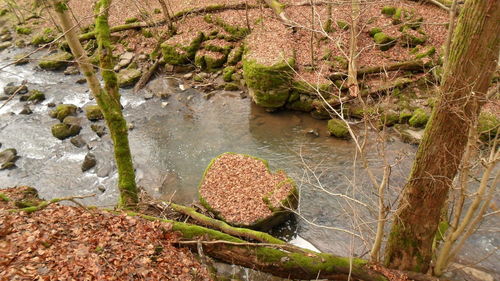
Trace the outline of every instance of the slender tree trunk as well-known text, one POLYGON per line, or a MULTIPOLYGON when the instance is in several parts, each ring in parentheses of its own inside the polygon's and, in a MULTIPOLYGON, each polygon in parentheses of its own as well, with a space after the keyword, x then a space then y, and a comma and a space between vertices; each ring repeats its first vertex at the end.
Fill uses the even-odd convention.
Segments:
POLYGON ((349 53, 348 76, 348 82, 349 92, 352 97, 357 97, 359 92, 359 86, 357 78, 357 72, 358 70, 357 65, 358 47, 357 49, 358 40, 360 9, 360 5, 359 0, 352 0, 351 5, 351 16, 352 18, 351 23, 350 44, 349 49, 349 53))
POLYGON ((102 88, 95 74, 91 63, 79 40, 65 1, 57 0, 51 0, 62 27, 71 50, 78 63, 80 68, 88 83, 89 87, 102 111, 110 132, 114 145, 115 158, 118 169, 119 180, 118 185, 120 193, 119 207, 131 207, 137 204, 138 200, 135 178, 131 155, 128 142, 128 132, 125 119, 123 118, 119 96, 116 77, 113 71, 110 59, 111 53, 109 38, 109 29, 107 25, 107 12, 99 16, 96 27, 98 34, 102 73, 105 81, 105 89, 102 88))
POLYGON ((486 93, 496 66, 500 47, 500 0, 467 0, 459 18, 452 43, 440 90, 441 96, 428 124, 408 181, 404 189, 403 197, 393 223, 386 251, 386 263, 393 268, 423 272, 428 270, 432 255, 432 243, 440 218, 441 211, 465 150, 470 129, 477 119, 481 106, 486 97, 486 93))

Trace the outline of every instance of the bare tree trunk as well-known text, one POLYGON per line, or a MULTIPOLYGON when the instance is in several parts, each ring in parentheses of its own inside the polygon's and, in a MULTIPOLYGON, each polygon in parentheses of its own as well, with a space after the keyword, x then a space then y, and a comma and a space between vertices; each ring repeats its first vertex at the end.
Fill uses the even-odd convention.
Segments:
POLYGON ((446 63, 448 60, 453 33, 454 30, 456 25, 456 15, 457 11, 456 11, 458 0, 454 0, 450 10, 449 25, 448 31, 446 45, 445 43, 445 48, 444 61, 443 66, 446 67, 446 63))
POLYGON ((168 28, 170 32, 173 30, 173 24, 170 12, 169 13, 168 7, 165 1, 166 0, 158 0, 158 1, 160 5, 161 6, 165 21, 166 21, 168 28))
POLYGON ((456 174, 467 144, 468 135, 479 114, 480 108, 486 97, 486 93, 496 66, 500 47, 500 0, 467 0, 459 18, 450 50, 450 54, 440 90, 441 95, 428 124, 408 181, 404 189, 403 197, 393 223, 386 251, 386 262, 390 267, 421 272, 426 272, 429 268, 432 255, 432 244, 440 219, 440 215, 453 180, 456 174))
POLYGON ((64 32, 66 39, 77 62, 88 83, 89 87, 102 111, 110 132, 114 145, 115 158, 118 169, 119 180, 118 185, 120 193, 119 207, 132 207, 136 205, 138 201, 134 170, 132 164, 132 160, 128 142, 128 132, 125 120, 122 114, 116 79, 115 75, 110 64, 111 51, 109 41, 109 30, 106 19, 102 17, 108 16, 106 11, 98 17, 96 29, 98 30, 99 45, 101 56, 101 66, 106 85, 104 90, 101 86, 95 74, 91 63, 79 40, 65 1, 57 0, 51 0, 64 32))

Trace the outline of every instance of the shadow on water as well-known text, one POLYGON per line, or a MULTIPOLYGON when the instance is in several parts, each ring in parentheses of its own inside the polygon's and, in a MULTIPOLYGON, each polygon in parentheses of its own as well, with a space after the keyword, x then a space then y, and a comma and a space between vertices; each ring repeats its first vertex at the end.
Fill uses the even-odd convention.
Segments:
MULTIPOLYGON (((162 91, 169 91, 171 95, 166 104, 157 98, 145 101, 141 95, 133 95, 130 90, 122 91, 122 101, 127 121, 135 126, 130 132, 130 142, 137 171, 137 182, 156 197, 187 204, 197 200, 197 188, 204 170, 213 157, 228 151, 254 155, 268 160, 272 170, 283 169, 295 180, 300 188, 300 216, 272 232, 288 240, 301 236, 322 251, 345 255, 352 253, 363 255, 367 250, 365 242, 369 242, 374 234, 369 231, 362 237, 353 241, 351 235, 331 228, 351 229, 353 225, 367 223, 373 226, 373 221, 360 221, 363 216, 372 216, 375 210, 368 208, 359 208, 335 194, 344 194, 367 203, 374 203, 377 198, 362 169, 354 165, 355 147, 353 141, 330 138, 326 132, 326 122, 313 119, 309 115, 296 112, 278 112, 270 114, 233 92, 219 92, 207 101, 198 91, 192 89, 182 90, 170 81, 158 78, 162 91), (319 136, 307 132, 317 132, 319 136)), ((80 107, 92 103, 86 86, 74 83, 80 76, 65 76, 61 74, 34 70, 34 63, 19 67, 9 67, 0 73, 0 88, 11 82, 29 81, 28 87, 45 91, 48 99, 41 104, 33 106, 33 115, 18 115, 23 105, 16 99, 0 110, 0 141, 2 148, 15 147, 21 157, 16 163, 19 168, 0 172, 1 186, 30 185, 39 189, 41 196, 47 198, 95 193, 97 197, 85 200, 86 204, 112 206, 116 201, 116 171, 112 159, 112 147, 109 137, 98 138, 90 129, 89 122, 85 120, 81 134, 97 158, 97 167, 83 174, 79 167, 88 150, 74 147, 68 140, 60 141, 51 136, 50 126, 57 121, 48 117, 48 103, 72 103, 80 107)), ((392 172, 391 187, 401 188, 409 170, 416 148, 394 139, 387 144, 388 157, 392 162, 401 159, 392 172)), ((478 256, 492 255, 481 263, 484 267, 493 268, 500 255, 495 253, 499 238, 488 231, 472 238, 462 258, 469 261, 476 261, 478 256)), ((370 148, 369 164, 379 168, 382 163, 374 148, 370 148)), ((0 66, 5 63, 7 57, 15 55, 3 52, 0 56, 0 66)), ((260 277, 252 277, 251 280, 265 280, 260 277)))

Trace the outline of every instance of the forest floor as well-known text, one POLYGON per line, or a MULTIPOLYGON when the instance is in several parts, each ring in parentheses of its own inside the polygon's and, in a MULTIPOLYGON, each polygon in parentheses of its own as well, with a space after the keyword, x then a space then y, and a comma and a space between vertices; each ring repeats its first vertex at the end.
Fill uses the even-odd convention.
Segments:
POLYGON ((35 212, 17 211, 20 206, 35 205, 41 202, 34 189, 26 187, 2 189, 3 196, 0 200, 0 280, 187 280, 210 280, 209 273, 206 267, 200 263, 188 249, 173 247, 178 238, 169 223, 155 221, 154 222, 120 213, 110 212, 94 208, 53 204, 35 212))

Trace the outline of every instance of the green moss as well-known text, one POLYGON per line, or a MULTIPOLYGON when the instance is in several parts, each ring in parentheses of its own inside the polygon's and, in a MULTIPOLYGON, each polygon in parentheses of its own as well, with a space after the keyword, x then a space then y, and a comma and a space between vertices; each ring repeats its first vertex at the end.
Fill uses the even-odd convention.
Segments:
POLYGON ((63 0, 63 1, 56 2, 55 4, 55 8, 56 12, 60 13, 64 13, 64 11, 68 10, 68 6, 66 5, 66 1, 63 0))
POLYGON ((301 95, 298 93, 294 91, 290 96, 288 103, 286 104, 286 108, 292 110, 302 111, 305 112, 309 112, 313 110, 313 101, 314 101, 310 96, 306 95, 301 95))
POLYGON ((385 125, 386 126, 392 126, 398 123, 400 119, 400 114, 397 112, 393 110, 388 110, 386 111, 385 111, 381 114, 380 119, 381 124, 385 125))
POLYGON ((417 59, 421 59, 425 57, 432 57, 436 52, 436 50, 434 46, 430 46, 432 47, 428 48, 421 52, 415 55, 416 60, 417 59))
POLYGON ((349 29, 350 27, 350 26, 347 22, 339 20, 339 21, 336 22, 337 26, 342 30, 344 30, 344 31, 349 29))
POLYGON ((333 87, 333 83, 329 82, 324 84, 313 84, 300 80, 294 80, 292 84, 293 90, 293 91, 298 93, 300 94, 307 95, 315 97, 319 97, 320 94, 323 98, 328 99, 331 95, 331 91, 333 87))
POLYGON ((28 27, 18 26, 16 26, 16 33, 24 35, 28 35, 32 33, 32 29, 28 27))
POLYGON ((61 122, 68 116, 75 116, 77 111, 77 107, 75 105, 71 104, 60 104, 53 110, 49 112, 49 114, 52 118, 56 118, 60 120, 61 122))
POLYGON ((243 60, 243 74, 246 84, 255 103, 260 106, 270 108, 277 108, 283 106, 286 102, 289 96, 290 88, 292 84, 292 79, 293 73, 292 68, 295 64, 295 59, 289 59, 288 62, 283 61, 272 65, 265 65, 258 63, 254 60, 243 60))
POLYGON ((401 8, 397 8, 395 12, 392 17, 392 23, 395 25, 400 24, 402 22, 402 18, 404 10, 401 8))
POLYGON ((152 38, 153 36, 153 34, 150 29, 147 29, 145 28, 141 30, 142 35, 146 38, 152 38))
POLYGON ((411 118, 413 115, 414 114, 410 111, 406 109, 402 111, 401 111, 399 115, 399 123, 404 124, 408 123, 411 118))
POLYGON ((85 106, 84 109, 86 116, 88 120, 93 121, 102 120, 104 117, 102 112, 99 106, 97 105, 87 105, 89 106, 85 106))
POLYGON ((239 86, 235 83, 233 83, 229 82, 231 83, 226 83, 224 87, 224 90, 227 91, 235 91, 239 90, 239 86))
POLYGON ((413 113, 412 117, 409 120, 410 127, 411 126, 417 128, 421 127, 425 127, 429 119, 429 114, 424 110, 420 108, 417 108, 413 113))
POLYGON ((41 45, 42 44, 46 44, 52 42, 55 38, 53 31, 51 28, 45 28, 43 31, 38 33, 34 35, 31 41, 31 44, 35 46, 41 45))
POLYGON ((8 9, 4 8, 2 9, 0 9, 0 16, 4 16, 5 15, 9 12, 8 9))
POLYGON ((227 82, 231 82, 232 80, 232 76, 236 69, 234 66, 228 66, 223 69, 223 74, 222 76, 224 81, 227 82))
POLYGON ((392 6, 384 6, 381 11, 381 13, 387 16, 393 16, 396 12, 396 7, 392 6))
POLYGON ((117 79, 118 86, 121 88, 131 87, 131 86, 135 85, 140 78, 142 74, 140 70, 132 68, 126 68, 128 69, 124 69, 120 70, 118 74, 116 75, 108 73, 108 75, 109 75, 113 77, 109 77, 108 81, 114 81, 117 79))
POLYGON ((45 100, 45 94, 42 92, 38 90, 31 90, 29 94, 28 101, 32 101, 36 103, 40 102, 44 100, 45 100))
POLYGON ((38 64, 40 68, 47 70, 59 70, 65 67, 70 63, 73 58, 73 57, 70 53, 66 52, 60 52, 55 54, 46 56, 41 58, 38 64))
POLYGON ((380 33, 376 33, 373 38, 376 44, 379 46, 380 50, 385 51, 389 50, 391 48, 395 45, 396 41, 396 39, 389 36, 382 32, 378 32, 380 33))
POLYGON ((202 50, 197 53, 195 57, 195 65, 201 68, 209 71, 213 71, 218 69, 222 67, 227 60, 227 56, 221 53, 202 50))
POLYGON ((378 27, 373 27, 375 28, 371 28, 369 31, 370 36, 373 37, 375 36, 375 34, 382 32, 382 29, 378 27))
POLYGON ((195 59, 196 52, 200 49, 202 43, 205 39, 205 35, 200 31, 197 36, 189 43, 187 45, 183 45, 176 43, 171 43, 168 41, 161 45, 162 50, 164 59, 166 63, 174 65, 179 65, 186 64, 195 59))
POLYGON ((332 33, 336 31, 335 27, 333 25, 332 19, 330 18, 328 18, 323 25, 323 28, 326 33, 332 33))
POLYGON ((66 138, 78 135, 82 127, 78 126, 70 125, 62 123, 58 123, 58 124, 53 125, 51 129, 53 136, 61 140, 66 139, 66 138))
POLYGON ((332 119, 328 121, 327 129, 330 134, 330 135, 339 138, 345 138, 349 137, 349 131, 345 121, 338 119, 332 119))
POLYGON ((125 20, 125 24, 135 23, 139 21, 140 20, 136 17, 130 17, 132 18, 128 18, 125 20))
POLYGON ((423 31, 419 30, 420 31, 415 31, 410 28, 406 28, 402 31, 402 35, 400 37, 400 41, 402 45, 409 48, 424 44, 427 40, 427 36, 423 31))
POLYGON ((237 41, 242 39, 246 37, 250 32, 249 28, 244 27, 234 26, 227 23, 221 18, 210 14, 208 14, 204 16, 204 20, 208 23, 214 24, 221 27, 222 28, 232 36, 228 37, 225 37, 226 40, 231 41, 237 41))
POLYGON ((478 131, 482 140, 484 141, 488 141, 494 139, 496 135, 497 135, 500 128, 500 120, 493 114, 486 112, 481 112, 479 116, 478 125, 478 131))

